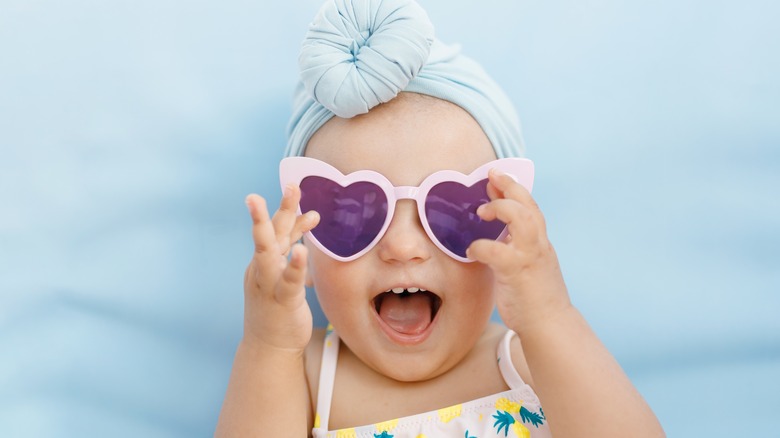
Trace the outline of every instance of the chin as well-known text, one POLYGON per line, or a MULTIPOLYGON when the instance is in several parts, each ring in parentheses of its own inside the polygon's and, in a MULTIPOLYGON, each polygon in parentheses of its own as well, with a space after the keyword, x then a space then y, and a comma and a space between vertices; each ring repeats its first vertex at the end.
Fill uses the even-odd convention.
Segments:
MULTIPOLYGON (((362 352, 354 352, 363 363, 378 373, 396 381, 409 383, 430 380, 445 374, 458 364, 468 353, 470 349, 454 348, 451 344, 448 348, 445 343, 438 343, 434 346, 426 348, 405 347, 400 349, 396 346, 384 351, 375 348, 370 351, 362 352)), ((462 347, 461 343, 456 347, 462 347)))
POLYGON ((388 367, 386 362, 382 366, 374 370, 388 378, 405 383, 411 383, 429 380, 437 377, 445 373, 454 366, 457 362, 450 364, 441 363, 433 367, 430 361, 423 364, 419 364, 413 360, 405 362, 399 366, 394 366, 388 367))

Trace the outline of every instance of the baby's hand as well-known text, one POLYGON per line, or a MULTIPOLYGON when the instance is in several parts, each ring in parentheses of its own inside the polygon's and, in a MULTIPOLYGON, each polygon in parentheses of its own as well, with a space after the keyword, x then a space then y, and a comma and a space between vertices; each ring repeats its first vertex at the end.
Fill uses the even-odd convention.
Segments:
POLYGON ((255 248, 254 254, 245 274, 244 342, 259 344, 259 346, 302 351, 310 340, 312 332, 312 315, 305 297, 305 281, 307 252, 304 246, 296 243, 304 233, 312 229, 320 221, 316 212, 300 216, 296 215, 300 194, 299 187, 286 187, 279 210, 270 219, 265 199, 257 195, 249 195, 246 200, 247 206, 253 222, 252 231, 255 248))
POLYGON ((554 317, 559 312, 571 306, 556 254, 547 236, 544 218, 538 206, 528 191, 506 174, 493 170, 489 175, 488 194, 492 201, 478 208, 477 213, 483 220, 499 220, 507 224, 509 233, 508 241, 492 241, 484 239, 475 241, 466 252, 469 257, 490 266, 494 272, 496 283, 496 297, 499 314, 507 326, 519 332, 529 329, 535 324, 554 317))

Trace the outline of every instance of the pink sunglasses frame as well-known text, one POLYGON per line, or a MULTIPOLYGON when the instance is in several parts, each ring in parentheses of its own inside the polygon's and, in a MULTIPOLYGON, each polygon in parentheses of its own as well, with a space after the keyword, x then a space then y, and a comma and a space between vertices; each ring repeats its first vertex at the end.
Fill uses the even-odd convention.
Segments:
MULTIPOLYGON (((416 202, 419 218, 428 237, 438 248, 451 257, 459 261, 468 263, 475 261, 455 254, 441 244, 431 230, 425 212, 425 201, 430 189, 442 182, 455 182, 468 187, 487 177, 490 169, 497 169, 509 175, 530 192, 533 188, 534 172, 534 165, 531 160, 524 158, 506 158, 494 160, 483 165, 466 175, 454 170, 440 170, 426 177, 419 186, 395 186, 383 175, 375 171, 361 170, 345 175, 330 164, 310 157, 288 157, 281 160, 279 170, 282 189, 291 183, 299 187, 302 180, 309 176, 317 176, 329 179, 344 188, 356 182, 369 182, 375 184, 384 192, 388 202, 388 211, 382 227, 375 238, 363 249, 356 254, 346 257, 339 256, 328 249, 309 231, 304 235, 319 249, 334 259, 344 262, 355 260, 369 251, 380 241, 391 223, 397 201, 404 199, 410 199, 416 202)), ((503 240, 508 233, 506 227, 496 240, 503 240)), ((299 204, 297 214, 302 214, 299 204)))

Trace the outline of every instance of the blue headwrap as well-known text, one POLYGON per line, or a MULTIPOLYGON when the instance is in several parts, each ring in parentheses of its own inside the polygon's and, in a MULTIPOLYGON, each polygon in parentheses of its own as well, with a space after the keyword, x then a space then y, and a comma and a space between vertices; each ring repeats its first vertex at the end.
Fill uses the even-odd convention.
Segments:
POLYGON ((512 104, 500 88, 475 61, 461 54, 459 46, 448 46, 434 38, 433 26, 424 10, 412 0, 328 0, 311 23, 299 56, 301 80, 295 92, 292 117, 288 126, 288 141, 285 156, 303 156, 308 140, 324 123, 334 116, 349 118, 365 113, 375 106, 393 99, 399 92, 404 91, 428 95, 454 103, 470 113, 487 135, 498 158, 523 155, 524 149, 519 120, 512 104))

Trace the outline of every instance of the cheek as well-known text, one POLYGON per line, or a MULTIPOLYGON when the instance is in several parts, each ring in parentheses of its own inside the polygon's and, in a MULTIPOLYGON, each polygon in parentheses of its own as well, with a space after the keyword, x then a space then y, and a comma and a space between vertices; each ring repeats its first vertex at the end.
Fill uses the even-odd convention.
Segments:
POLYGON ((357 298, 352 286, 354 282, 347 280, 360 278, 359 273, 355 271, 354 262, 345 263, 337 261, 324 254, 313 245, 304 242, 309 250, 309 257, 307 271, 307 279, 314 288, 318 301, 323 312, 330 322, 340 319, 340 315, 347 309, 352 308, 357 298))
POLYGON ((464 304, 461 308, 466 312, 471 312, 475 314, 492 314, 495 303, 494 284, 494 278, 491 270, 487 266, 476 263, 472 263, 462 270, 463 274, 460 282, 463 286, 460 302, 464 304))
POLYGON ((460 269, 453 268, 451 272, 459 272, 464 281, 469 283, 470 285, 481 288, 481 293, 492 293, 494 278, 492 270, 486 265, 478 262, 468 263, 463 263, 455 262, 460 264, 460 269))

